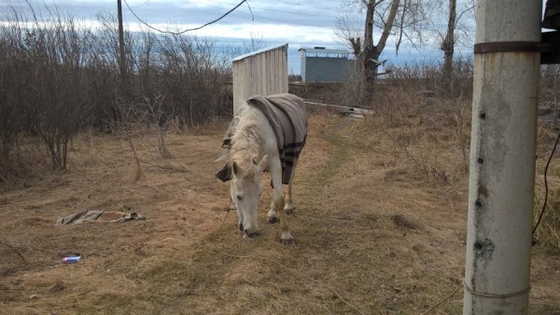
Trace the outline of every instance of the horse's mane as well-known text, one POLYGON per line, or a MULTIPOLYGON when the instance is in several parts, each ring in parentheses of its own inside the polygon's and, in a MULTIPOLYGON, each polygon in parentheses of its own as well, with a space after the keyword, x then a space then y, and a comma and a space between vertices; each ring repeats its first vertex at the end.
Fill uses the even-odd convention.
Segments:
POLYGON ((263 122, 261 121, 265 116, 257 114, 258 109, 245 104, 244 105, 245 108, 240 109, 239 119, 237 123, 231 139, 232 144, 230 149, 228 158, 230 163, 235 161, 239 164, 245 164, 247 161, 252 163, 254 159, 258 158, 265 141, 264 136, 263 122))

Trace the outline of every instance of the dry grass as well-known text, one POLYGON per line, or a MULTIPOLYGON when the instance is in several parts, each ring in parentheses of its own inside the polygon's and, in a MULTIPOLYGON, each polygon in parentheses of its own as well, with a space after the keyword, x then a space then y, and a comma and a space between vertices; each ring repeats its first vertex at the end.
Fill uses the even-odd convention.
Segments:
MULTIPOLYGON (((131 134, 133 142, 141 164, 143 179, 136 180, 137 166, 127 135, 84 134, 74 141, 69 161, 70 171, 63 173, 39 172, 20 186, 4 191, 0 197, 0 306, 5 314, 81 313, 155 314, 418 314, 430 310, 429 314, 458 314, 462 308, 462 289, 450 296, 462 284, 465 246, 467 179, 464 169, 461 132, 469 123, 461 122, 455 131, 445 115, 426 123, 426 117, 406 110, 407 119, 394 115, 392 121, 384 114, 362 121, 353 121, 323 113, 311 115, 308 143, 302 154, 294 188, 296 214, 289 219, 297 244, 294 248, 280 245, 278 227, 264 224, 271 191, 266 189, 259 220, 262 233, 256 238, 244 240, 236 229, 236 211, 227 212, 229 187, 215 178, 214 174, 222 165, 213 162, 218 156, 225 123, 193 133, 168 134, 165 141, 168 158, 156 154, 160 135, 141 132, 131 134), (56 218, 87 209, 120 210, 124 207, 148 216, 147 220, 116 224, 91 224, 55 227, 56 218), (74 252, 83 254, 83 261, 70 265, 62 265, 61 257, 74 252), (160 167, 166 163, 184 166, 182 171, 160 167), (445 299, 436 309, 429 309, 445 299)), ((560 314, 560 259, 541 243, 535 249, 533 256, 531 314, 560 314)), ((554 192, 551 207, 555 208, 560 183, 558 167, 553 165, 549 178, 554 192)))

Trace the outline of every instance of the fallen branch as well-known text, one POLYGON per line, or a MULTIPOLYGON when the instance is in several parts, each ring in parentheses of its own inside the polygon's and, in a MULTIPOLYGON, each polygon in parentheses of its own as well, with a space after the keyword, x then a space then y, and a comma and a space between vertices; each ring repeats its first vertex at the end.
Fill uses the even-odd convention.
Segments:
POLYGON ((143 174, 142 169, 140 164, 140 160, 138 156, 132 141, 132 139, 130 135, 127 130, 127 134, 130 146, 132 150, 134 157, 136 161, 137 167, 137 171, 135 179, 136 182, 142 178, 143 178, 143 174))
POLYGON ((181 172, 185 172, 188 170, 184 166, 180 164, 181 166, 180 168, 167 163, 167 165, 160 165, 156 164, 143 160, 139 159, 139 162, 141 162, 151 166, 160 168, 162 169, 176 171, 181 172))

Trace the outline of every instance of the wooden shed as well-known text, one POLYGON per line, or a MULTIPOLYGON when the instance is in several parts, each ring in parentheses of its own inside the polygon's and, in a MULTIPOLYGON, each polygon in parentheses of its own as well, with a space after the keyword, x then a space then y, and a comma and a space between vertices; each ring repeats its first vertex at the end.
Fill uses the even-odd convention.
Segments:
POLYGON ((237 110, 240 102, 243 102, 253 95, 261 95, 265 96, 278 93, 288 93, 288 63, 287 59, 288 47, 288 43, 280 46, 266 48, 243 55, 238 57, 233 60, 233 95, 234 115, 237 114, 237 110))

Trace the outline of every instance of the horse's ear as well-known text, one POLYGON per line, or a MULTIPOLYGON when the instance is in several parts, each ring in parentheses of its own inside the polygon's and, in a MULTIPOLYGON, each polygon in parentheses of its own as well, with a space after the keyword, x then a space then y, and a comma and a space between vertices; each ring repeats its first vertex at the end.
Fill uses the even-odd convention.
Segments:
POLYGON ((232 165, 232 169, 233 173, 237 178, 239 171, 239 164, 238 166, 237 162, 233 162, 232 165))
POLYGON ((257 168, 257 172, 260 173, 264 171, 266 169, 268 161, 268 157, 269 156, 265 155, 258 164, 257 168))

